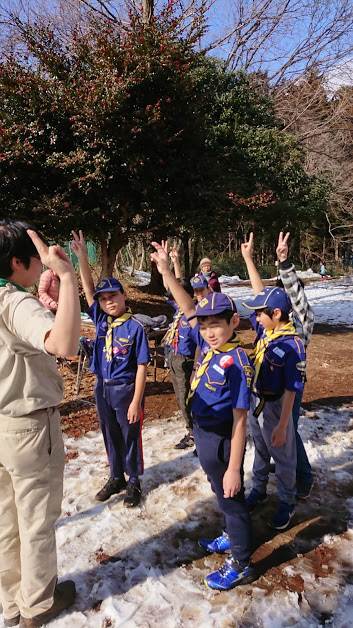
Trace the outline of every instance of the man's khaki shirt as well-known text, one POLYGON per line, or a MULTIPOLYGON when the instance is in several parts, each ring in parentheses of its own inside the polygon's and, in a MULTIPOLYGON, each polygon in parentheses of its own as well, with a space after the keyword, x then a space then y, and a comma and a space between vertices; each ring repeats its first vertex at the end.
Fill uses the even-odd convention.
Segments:
POLYGON ((62 380, 57 370, 55 358, 47 353, 45 346, 45 338, 54 325, 54 316, 41 305, 37 298, 30 294, 17 290, 11 283, 0 289, 0 414, 15 417, 25 416, 37 410, 56 406, 61 402, 63 394, 62 380))

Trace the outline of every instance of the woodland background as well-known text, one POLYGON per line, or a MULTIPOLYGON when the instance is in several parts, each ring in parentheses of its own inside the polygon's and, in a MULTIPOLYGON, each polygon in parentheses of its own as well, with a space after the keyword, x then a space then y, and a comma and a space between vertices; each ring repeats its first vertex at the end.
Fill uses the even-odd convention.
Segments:
POLYGON ((353 260, 353 1, 344 0, 183 0, 163 2, 124 0, 53 0, 45 2, 2 0, 0 7, 0 217, 24 218, 35 223, 50 239, 68 240, 71 229, 83 228, 85 235, 97 244, 103 274, 127 266, 149 270, 149 240, 168 237, 179 242, 183 249, 186 275, 194 271, 201 256, 210 254, 221 273, 245 275, 240 254, 240 242, 251 229, 256 233, 258 261, 265 276, 273 274, 275 240, 280 229, 292 231, 292 256, 298 265, 317 269, 321 259, 333 274, 352 271, 353 260))

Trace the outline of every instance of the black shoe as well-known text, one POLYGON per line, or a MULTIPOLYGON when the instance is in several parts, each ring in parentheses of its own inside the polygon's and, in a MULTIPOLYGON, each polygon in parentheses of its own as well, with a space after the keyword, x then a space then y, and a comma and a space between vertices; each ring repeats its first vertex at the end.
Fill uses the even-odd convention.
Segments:
POLYGON ((185 435, 175 447, 177 449, 184 449, 195 446, 194 445, 194 439, 191 433, 189 433, 185 435))
POLYGON ((140 502, 142 494, 140 482, 128 482, 127 488, 126 495, 124 499, 124 505, 129 508, 136 507, 140 502))
POLYGON ((125 478, 115 479, 110 477, 108 481, 102 488, 95 496, 96 500, 104 502, 109 499, 112 495, 117 494, 126 488, 126 482, 125 478))

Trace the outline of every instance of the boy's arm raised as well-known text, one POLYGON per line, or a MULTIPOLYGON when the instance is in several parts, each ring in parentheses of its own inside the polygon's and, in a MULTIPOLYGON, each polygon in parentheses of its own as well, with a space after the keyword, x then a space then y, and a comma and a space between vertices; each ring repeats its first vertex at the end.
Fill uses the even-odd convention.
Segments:
POLYGON ((46 336, 45 341, 45 348, 48 353, 61 357, 66 357, 77 354, 81 323, 80 314, 80 306, 77 282, 75 273, 71 263, 62 247, 56 245, 48 247, 34 231, 28 229, 27 233, 32 240, 40 256, 42 263, 53 270, 58 276, 60 280, 60 290, 58 302, 58 307, 53 326, 46 336))
MULTIPOLYGON (((151 254, 151 260, 156 263, 158 270, 167 284, 170 291, 179 307, 187 318, 195 314, 195 306, 193 301, 181 285, 169 268, 168 259, 168 255, 160 244, 152 241, 152 245, 155 249, 157 251, 151 254)), ((196 318, 190 322, 190 324, 193 328, 197 323, 196 318)))
POLYGON ((249 277, 253 291, 255 295, 263 291, 264 285, 261 279, 253 260, 253 232, 251 232, 249 236, 249 240, 241 244, 241 252, 244 260, 246 264, 249 277))
POLYGON ((74 231, 72 231, 73 239, 71 247, 79 261, 80 272, 82 284, 86 299, 89 307, 94 303, 94 284, 89 264, 86 244, 81 229, 78 234, 74 231))

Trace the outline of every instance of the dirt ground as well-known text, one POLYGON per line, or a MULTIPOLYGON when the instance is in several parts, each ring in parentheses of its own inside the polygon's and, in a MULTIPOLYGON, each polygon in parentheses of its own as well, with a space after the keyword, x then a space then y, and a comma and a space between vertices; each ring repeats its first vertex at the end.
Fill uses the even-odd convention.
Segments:
MULTIPOLYGON (((353 329, 323 325, 317 325, 308 351, 308 379, 305 390, 304 406, 312 408, 325 405, 331 406, 353 401, 353 362, 352 358, 353 336, 353 329)), ((85 370, 78 395, 75 391, 77 367, 78 360, 74 360, 66 361, 59 367, 65 383, 65 397, 61 409, 63 430, 70 436, 78 437, 87 431, 99 428, 94 405, 94 376, 85 370)), ((157 362, 156 381, 154 381, 154 369, 149 366, 146 390, 145 413, 145 421, 166 418, 178 410, 167 370, 163 368, 163 358, 158 358, 157 362)), ((155 316, 163 313, 168 314, 172 312, 159 296, 149 295, 138 288, 128 288, 129 304, 133 312, 140 312, 155 316)), ((247 349, 251 349, 254 335, 246 320, 241 320, 239 334, 247 349)), ((82 334, 91 337, 95 336, 92 327, 83 326, 82 334)))

